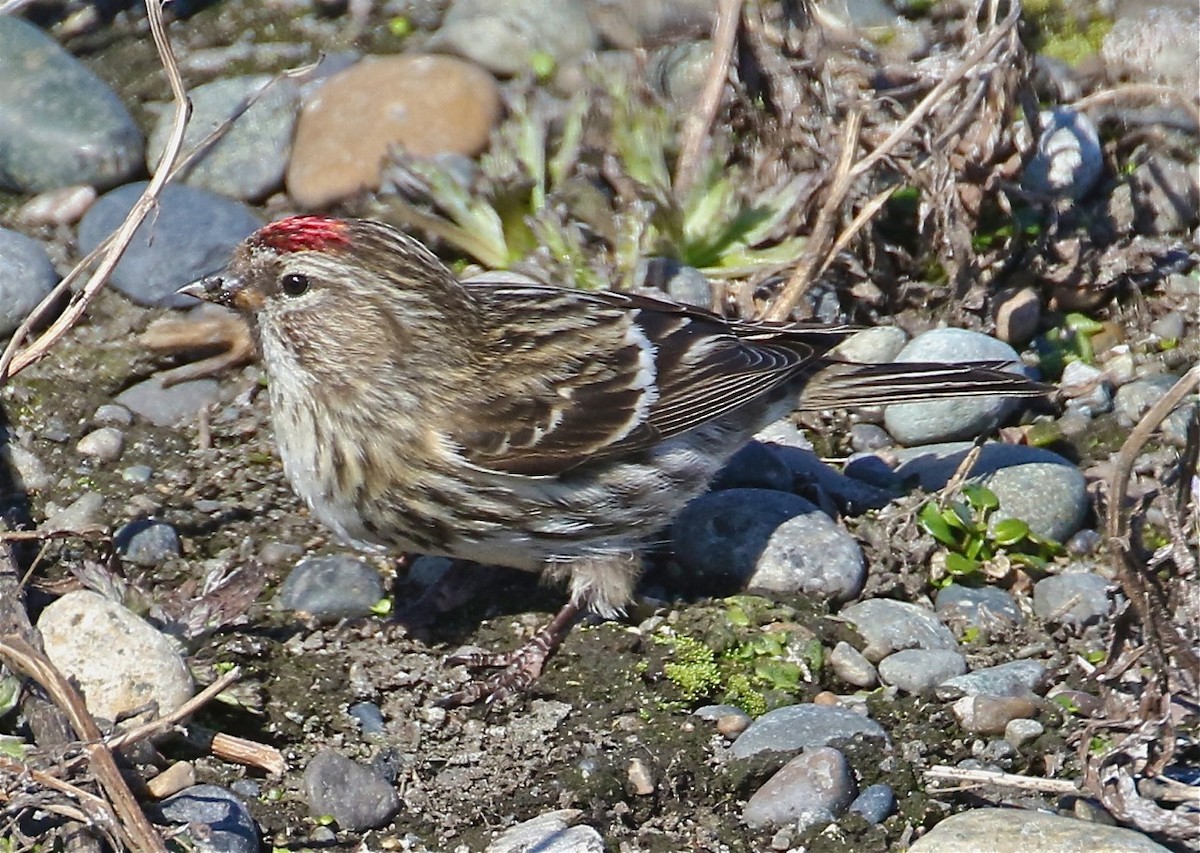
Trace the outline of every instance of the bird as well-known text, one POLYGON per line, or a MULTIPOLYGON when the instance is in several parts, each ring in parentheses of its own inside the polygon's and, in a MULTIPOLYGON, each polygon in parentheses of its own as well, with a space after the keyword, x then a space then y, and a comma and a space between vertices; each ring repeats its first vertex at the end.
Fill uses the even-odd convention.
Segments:
POLYGON ((493 668, 442 701, 448 706, 503 699, 533 684, 581 610, 616 618, 630 602, 642 567, 641 553, 688 502, 703 493, 727 460, 760 429, 792 412, 979 395, 1042 396, 1048 389, 1001 362, 855 364, 831 351, 861 328, 849 325, 728 319, 698 307, 640 294, 515 282, 496 275, 461 282, 434 253, 414 238, 382 222, 304 214, 269 223, 239 244, 226 268, 182 288, 179 292, 235 309, 247 316, 267 378, 273 433, 286 477, 317 519, 351 547, 439 556, 530 571, 567 586, 568 602, 529 642, 511 652, 450 658, 476 669, 493 668))

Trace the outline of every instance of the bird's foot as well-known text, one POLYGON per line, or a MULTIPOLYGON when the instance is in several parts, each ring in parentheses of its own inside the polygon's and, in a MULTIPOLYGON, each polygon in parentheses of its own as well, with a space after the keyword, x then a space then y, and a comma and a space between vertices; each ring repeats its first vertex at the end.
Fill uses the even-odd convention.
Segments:
POLYGON ((569 602, 523 646, 509 653, 484 653, 480 652, 451 656, 447 661, 447 665, 464 665, 469 669, 498 669, 491 676, 472 679, 461 689, 437 702, 438 706, 447 708, 473 704, 483 699, 489 705, 524 691, 541 676, 546 662, 562 642, 579 609, 577 604, 569 602))

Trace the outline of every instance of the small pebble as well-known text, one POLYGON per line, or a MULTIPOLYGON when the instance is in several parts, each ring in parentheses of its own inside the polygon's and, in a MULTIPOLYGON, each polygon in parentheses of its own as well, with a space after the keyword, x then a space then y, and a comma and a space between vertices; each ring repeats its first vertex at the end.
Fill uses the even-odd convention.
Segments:
POLYGON ((656 788, 653 774, 650 768, 642 758, 632 758, 628 764, 626 773, 630 788, 635 796, 647 796, 653 794, 656 788))
POLYGON ((870 599, 844 607, 839 617, 853 625, 867 643, 861 652, 867 660, 877 663, 894 652, 912 648, 956 650, 958 645, 952 633, 940 622, 932 611, 914 604, 890 599, 870 599))
POLYGON ((875 667, 859 651, 849 644, 843 641, 839 641, 830 653, 828 661, 832 670, 836 676, 846 683, 858 688, 872 688, 878 684, 878 673, 875 667))
POLYGON ((152 519, 141 519, 125 525, 114 534, 114 541, 119 552, 125 560, 141 566, 157 566, 172 557, 177 556, 181 553, 181 545, 178 534, 170 524, 152 519))
POLYGON ((547 853, 605 853, 608 849, 603 839, 595 829, 586 825, 572 825, 583 813, 577 809, 564 809, 549 812, 511 827, 496 836, 485 849, 483 853, 533 853, 538 850, 547 853))
POLYGON ((83 216, 97 197, 96 189, 90 185, 77 185, 53 189, 40 193, 21 205, 16 214, 17 220, 25 225, 59 227, 74 224, 83 216))
POLYGON ((357 721, 364 735, 369 736, 383 734, 385 729, 383 715, 378 705, 370 702, 361 702, 351 705, 348 709, 348 714, 357 721))
POLYGON ((983 631, 992 632, 1018 625, 1024 621, 1024 616, 1013 596, 1004 590, 991 587, 968 587, 962 584, 952 583, 941 589, 936 597, 936 611, 939 617, 950 624, 960 623, 964 627, 974 628, 983 631))
POLYGON ((1035 584, 1033 599, 1034 612, 1041 620, 1081 627, 1094 623, 1113 612, 1115 603, 1108 593, 1111 582, 1104 577, 1086 572, 1070 572, 1045 578, 1035 584))
POLYGON ((155 799, 163 799, 195 784, 195 767, 188 761, 177 761, 146 783, 147 789, 155 799))
POLYGON ((794 752, 799 750, 828 745, 834 742, 859 736, 873 740, 887 741, 887 734, 877 722, 846 708, 834 705, 803 704, 776 708, 757 718, 733 744, 731 750, 734 757, 745 758, 764 751, 794 752))
POLYGON ((369 615, 385 595, 383 580, 375 568, 361 559, 345 554, 306 558, 297 563, 280 588, 278 602, 284 609, 306 613, 318 618, 331 621, 343 618, 369 615))
POLYGON ((805 828, 845 810, 857 795, 857 785, 848 762, 840 751, 831 747, 818 747, 804 752, 787 763, 749 798, 743 810, 742 820, 753 829, 761 829, 799 822, 805 828))
POLYGON ((101 427, 80 439, 76 446, 76 451, 83 456, 93 458, 102 462, 110 462, 116 460, 122 453, 124 446, 124 432, 114 427, 101 427))
POLYGON ((732 739, 737 737, 749 727, 753 720, 748 714, 741 713, 723 715, 716 722, 716 726, 718 733, 727 738, 732 739))
POLYGON ((1066 552, 1073 556, 1087 556, 1096 552, 1103 540, 1102 534, 1093 529, 1083 529, 1074 534, 1065 544, 1066 552))
POLYGON ((922 694, 949 678, 963 674, 967 671, 966 659, 957 651, 941 649, 908 649, 895 652, 879 662, 878 669, 880 679, 885 684, 892 685, 907 693, 922 694))
POLYGON ((1045 851, 1103 851, 1113 853, 1168 853, 1168 848, 1156 843, 1140 832, 1120 827, 1107 827, 1070 817, 1047 814, 1028 809, 979 807, 971 809, 946 817, 910 845, 908 853, 962 853, 980 850, 981 839, 987 839, 987 853, 1029 853, 1045 851))
POLYGON ((889 784, 878 783, 870 786, 861 792, 857 798, 850 804, 848 811, 859 814, 869 823, 874 825, 880 823, 895 811, 896 805, 895 793, 889 784))
POLYGON ((182 837, 187 840, 190 849, 216 851, 223 853, 257 853, 260 849, 259 829, 244 803, 230 792, 216 785, 202 784, 184 790, 159 804, 157 809, 164 822, 184 827, 182 837))
MULTIPOLYGON (((75 590, 64 595, 43 609, 38 621, 48 657, 67 676, 75 679, 83 691, 86 704, 93 715, 112 721, 130 711, 156 703, 156 714, 168 715, 193 696, 193 684, 191 675, 174 641, 128 609, 88 590, 75 590)), ((126 725, 146 721, 143 714, 129 720, 126 725)))
POLYGON ((92 420, 95 425, 127 428, 133 424, 133 415, 126 407, 112 403, 99 406, 93 416, 92 420))
POLYGON ((382 826, 387 823, 400 807, 400 801, 395 789, 373 770, 355 762, 337 752, 326 748, 319 751, 304 770, 304 787, 310 812, 313 816, 332 815, 342 830, 360 832, 382 826))
POLYGON ((936 696, 943 701, 965 696, 983 695, 996 696, 1024 696, 1043 688, 1047 673, 1045 665, 1033 660, 1018 660, 981 669, 949 679, 937 687, 936 696))
POLYGON ((966 696, 953 703, 952 710, 965 731, 985 735, 1000 735, 1004 733, 1008 724, 1016 718, 1032 717, 1037 712, 1037 706, 1031 698, 1017 696, 966 696))
POLYGON ((1044 725, 1036 720, 1021 717, 1010 720, 1004 730, 1004 739, 1016 749, 1044 734, 1045 729, 1044 725))

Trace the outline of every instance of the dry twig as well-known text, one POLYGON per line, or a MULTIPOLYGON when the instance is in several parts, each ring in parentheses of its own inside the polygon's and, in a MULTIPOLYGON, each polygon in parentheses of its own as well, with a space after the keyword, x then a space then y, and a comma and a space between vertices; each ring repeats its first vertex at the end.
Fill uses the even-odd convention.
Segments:
POLYGON ((732 58, 744 0, 718 0, 717 19, 714 27, 712 55, 705 84, 697 108, 689 115, 682 132, 683 137, 673 183, 676 198, 683 199, 694 181, 709 131, 719 109, 721 97, 727 81, 729 65, 732 58))
POLYGON ((79 263, 30 314, 16 331, 0 359, 0 387, 22 370, 43 357, 83 316, 88 306, 103 288, 137 229, 148 214, 171 176, 173 164, 178 160, 191 107, 186 95, 171 44, 167 36, 162 9, 163 0, 145 0, 152 36, 170 86, 175 106, 174 119, 166 147, 152 178, 119 229, 79 263), (83 287, 73 295, 67 308, 49 327, 27 346, 23 346, 26 337, 97 260, 98 265, 83 287))

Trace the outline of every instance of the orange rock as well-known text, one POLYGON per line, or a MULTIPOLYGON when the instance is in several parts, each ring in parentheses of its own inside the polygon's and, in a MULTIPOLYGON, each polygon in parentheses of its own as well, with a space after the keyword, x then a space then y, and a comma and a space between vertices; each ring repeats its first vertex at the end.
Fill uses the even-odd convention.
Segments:
POLYGON ((365 190, 378 189, 387 152, 391 145, 399 145, 415 155, 454 153, 472 156, 484 150, 501 110, 499 90, 491 74, 472 64, 449 56, 413 55, 368 58, 329 79, 302 108, 286 179, 289 192, 300 205, 311 208, 324 206, 365 190))

